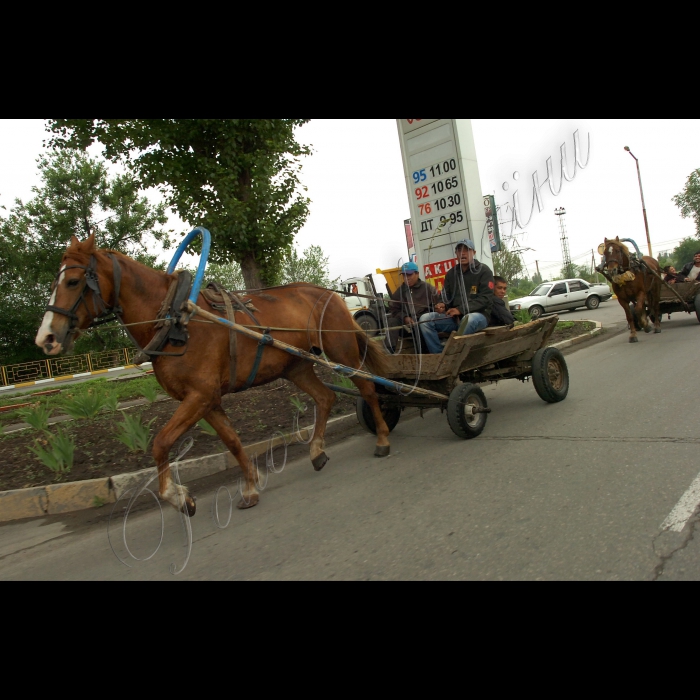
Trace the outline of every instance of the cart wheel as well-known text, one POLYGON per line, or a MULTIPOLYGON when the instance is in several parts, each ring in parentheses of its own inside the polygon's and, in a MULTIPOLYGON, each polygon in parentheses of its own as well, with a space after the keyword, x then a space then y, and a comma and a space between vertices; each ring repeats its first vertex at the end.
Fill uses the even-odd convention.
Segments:
POLYGON ((561 352, 555 348, 549 347, 538 350, 532 361, 532 377, 535 388, 540 398, 549 403, 555 403, 565 399, 569 389, 569 374, 565 359, 561 352))
POLYGON ((485 412, 474 413, 474 409, 487 409, 487 403, 483 392, 478 386, 468 383, 456 386, 450 393, 447 410, 448 423, 453 432, 459 437, 466 439, 471 439, 480 435, 486 424, 487 416, 485 412))
MULTIPOLYGON (((359 423, 368 431, 376 435, 376 427, 371 408, 364 399, 360 397, 356 403, 356 413, 359 423)), ((380 402, 381 413, 388 427, 390 432, 395 428, 399 421, 401 413, 401 408, 397 405, 380 402)))
POLYGON ((696 312, 696 316, 698 320, 699 323, 700 321, 700 294, 699 294, 695 296, 694 301, 695 310, 696 312))

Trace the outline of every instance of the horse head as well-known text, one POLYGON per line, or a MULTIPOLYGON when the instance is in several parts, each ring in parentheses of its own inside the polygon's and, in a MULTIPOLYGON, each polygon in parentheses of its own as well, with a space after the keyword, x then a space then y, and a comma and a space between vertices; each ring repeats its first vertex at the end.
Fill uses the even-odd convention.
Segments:
MULTIPOLYGON (((35 340, 36 345, 42 348, 46 355, 54 355, 70 350, 79 331, 88 327, 98 319, 110 313, 114 307, 108 308, 102 295, 105 290, 109 295, 113 290, 112 280, 101 274, 104 291, 100 287, 100 277, 97 269, 108 264, 102 251, 96 248, 94 234, 81 241, 74 235, 61 260, 60 267, 52 286, 51 296, 35 340)), ((113 306, 117 303, 116 297, 113 306)))
POLYGON ((615 240, 604 239, 604 242, 599 249, 604 258, 603 268, 613 275, 619 274, 629 270, 630 264, 630 258, 629 249, 616 236, 615 240))

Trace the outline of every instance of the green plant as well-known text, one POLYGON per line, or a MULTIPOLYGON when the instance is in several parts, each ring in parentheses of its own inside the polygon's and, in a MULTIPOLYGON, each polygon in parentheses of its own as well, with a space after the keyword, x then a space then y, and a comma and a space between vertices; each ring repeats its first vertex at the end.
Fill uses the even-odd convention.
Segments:
POLYGON ((528 310, 521 309, 512 312, 512 313, 518 324, 524 324, 529 323, 531 320, 528 310))
POLYGON ((43 402, 33 406, 18 410, 18 415, 35 430, 40 430, 45 431, 48 427, 48 421, 52 414, 52 409, 50 409, 47 402, 43 402))
POLYGON ((557 328, 562 330, 569 329, 574 327, 574 322, 572 321, 559 321, 557 324, 557 328))
POLYGON ((29 448, 41 461, 41 462, 57 475, 67 474, 72 470, 75 446, 74 440, 58 428, 56 434, 48 434, 44 443, 47 447, 43 447, 40 441, 36 440, 34 445, 29 448))
POLYGON ((304 413, 306 410, 306 405, 296 396, 290 397, 290 401, 293 405, 300 413, 304 413))
POLYGON ((105 401, 104 406, 108 411, 113 412, 117 410, 119 401, 119 396, 116 390, 109 390, 105 397, 105 401))
POLYGON ((333 381, 333 385, 343 388, 347 388, 352 389, 356 387, 350 378, 341 375, 334 378, 333 381))
POLYGON ((208 422, 203 419, 201 419, 197 424, 204 433, 211 435, 217 435, 216 431, 208 422))
POLYGON ((107 502, 107 501, 98 496, 94 496, 92 504, 93 507, 98 508, 103 507, 107 502))
POLYGON ((125 413, 123 418, 123 422, 117 426, 116 438, 125 445, 133 452, 146 452, 151 438, 151 433, 150 426, 155 421, 155 417, 147 423, 141 422, 141 414, 132 415, 125 413))
POLYGON ((77 394, 70 400, 64 402, 63 407, 66 412, 74 419, 80 419, 84 418, 91 419, 95 417, 107 404, 107 396, 90 388, 86 393, 77 394))
POLYGON ((143 397, 147 399, 151 404, 155 401, 159 393, 159 385, 153 382, 150 382, 142 387, 141 392, 143 397))

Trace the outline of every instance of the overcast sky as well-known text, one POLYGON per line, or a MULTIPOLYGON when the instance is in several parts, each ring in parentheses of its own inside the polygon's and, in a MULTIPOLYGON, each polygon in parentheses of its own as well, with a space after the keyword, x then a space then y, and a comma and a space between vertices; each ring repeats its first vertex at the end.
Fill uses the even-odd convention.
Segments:
MULTIPOLYGON (((682 220, 670 197, 680 192, 689 174, 700 165, 700 120, 606 120, 572 119, 530 120, 472 120, 473 127, 483 194, 494 194, 498 205, 510 204, 514 191, 519 191, 522 213, 527 220, 532 200, 532 174, 537 170, 541 184, 546 178, 546 159, 551 156, 558 181, 561 143, 567 143, 570 173, 573 168, 573 133, 578 129, 585 157, 588 135, 591 143, 589 164, 570 182, 564 182, 558 197, 553 196, 546 184, 541 190, 544 207, 540 213, 537 206, 525 233, 516 229, 524 258, 531 275, 537 259, 546 278, 559 273, 562 255, 555 207, 565 207, 570 250, 574 263, 590 262, 590 251, 607 236, 633 237, 646 254, 646 239, 635 162, 623 148, 627 144, 640 161, 653 253, 672 249, 682 238, 695 235, 693 220, 682 220)), ((296 239, 300 250, 312 244, 320 245, 330 259, 331 277, 361 276, 378 268, 394 267, 408 259, 402 221, 410 216, 395 120, 313 120, 298 131, 299 140, 313 146, 314 155, 305 159, 302 178, 312 202, 309 220, 296 239)), ((0 120, 0 203, 9 209, 16 197, 27 199, 39 181, 36 163, 45 136, 43 120, 4 120, 0 120)), ((183 231, 187 228, 173 217, 172 224, 183 231)))

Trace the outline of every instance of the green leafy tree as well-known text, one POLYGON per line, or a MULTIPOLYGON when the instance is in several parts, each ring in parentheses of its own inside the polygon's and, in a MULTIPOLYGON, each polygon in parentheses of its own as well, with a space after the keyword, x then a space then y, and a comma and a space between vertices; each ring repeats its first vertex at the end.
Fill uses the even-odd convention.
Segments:
POLYGON ((693 261, 694 254, 700 250, 700 239, 691 237, 683 239, 679 245, 675 247, 672 253, 672 262, 666 263, 667 264, 673 264, 677 271, 680 272, 681 268, 687 263, 693 261))
POLYGON ((207 227, 213 234, 211 260, 215 263, 237 262, 241 267, 246 287, 251 289, 280 283, 280 253, 290 249, 295 235, 308 218, 310 200, 303 194, 299 176, 301 168, 300 157, 311 153, 310 149, 297 143, 294 130, 309 120, 301 119, 50 119, 47 124, 52 146, 85 148, 96 141, 103 145, 105 158, 128 165, 144 187, 159 187, 168 204, 188 223, 207 227))
POLYGON ((700 169, 696 169, 689 176, 682 191, 678 194, 672 197, 672 201, 679 207, 682 218, 693 218, 696 226, 696 235, 700 238, 700 169))
POLYGON ((509 250, 503 242, 501 251, 493 253, 494 274, 502 277, 507 281, 510 287, 512 281, 520 277, 524 271, 520 254, 509 250))
MULTIPOLYGON (((280 284, 286 284, 294 282, 306 282, 328 288, 334 288, 340 278, 331 281, 329 274, 329 260, 320 246, 312 245, 299 254, 293 247, 279 259, 279 269, 277 276, 280 284)), ((205 275, 206 281, 216 281, 228 290, 240 290, 245 289, 245 282, 241 268, 236 262, 224 264, 218 264, 214 263, 207 266, 205 275)))
MULTIPOLYGON (((0 316, 0 363, 8 364, 42 357, 40 350, 34 346, 33 341, 48 300, 50 286, 58 269, 61 257, 72 235, 82 238, 94 232, 99 245, 121 251, 147 263, 154 263, 153 238, 164 247, 170 246, 169 233, 160 227, 167 222, 164 205, 151 205, 132 176, 122 175, 110 178, 104 165, 80 152, 61 151, 39 159, 40 185, 32 188, 33 196, 26 204, 17 199, 9 214, 0 217, 0 302, 4 311, 0 316)), ((123 333, 111 331, 106 327, 82 336, 76 342, 75 352, 80 352, 124 346, 130 344, 123 333)))

